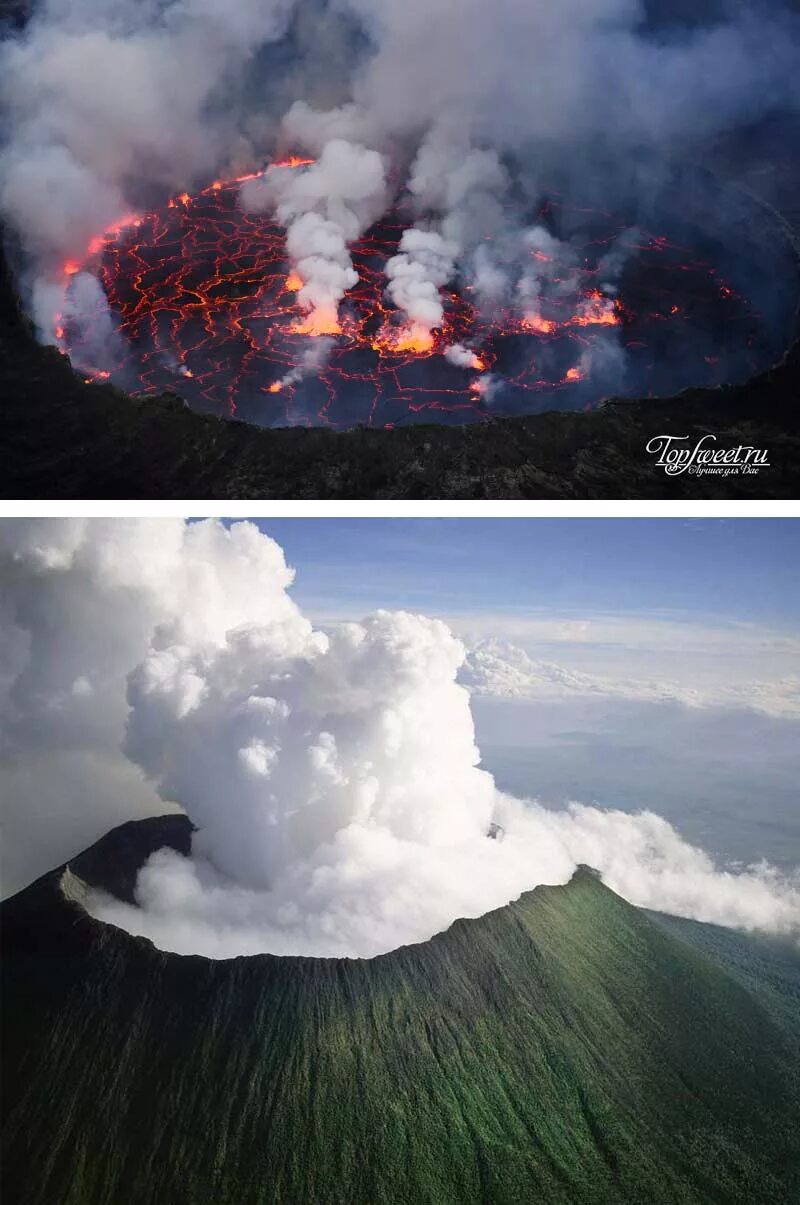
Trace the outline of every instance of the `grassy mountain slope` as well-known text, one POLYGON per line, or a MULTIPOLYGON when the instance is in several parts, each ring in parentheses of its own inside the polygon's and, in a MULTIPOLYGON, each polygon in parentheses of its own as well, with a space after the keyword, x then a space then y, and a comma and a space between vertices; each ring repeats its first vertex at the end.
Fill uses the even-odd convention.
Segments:
POLYGON ((788 939, 771 939, 753 936, 719 926, 653 912, 648 914, 668 932, 685 941, 720 965, 750 991, 756 993, 760 1001, 800 1047, 800 950, 788 939))
POLYGON ((795 1050, 777 1015, 716 962, 608 890, 585 868, 565 887, 540 888, 475 921, 460 921, 428 942, 370 960, 257 957, 220 961, 170 955, 86 916, 79 904, 82 882, 101 884, 129 897, 136 865, 164 842, 186 850, 190 826, 183 816, 124 825, 73 862, 68 876, 56 870, 4 904, 5 1201, 39 1205, 343 1203, 632 1203, 787 1202, 797 1197, 800 1142, 792 1124, 800 1102, 795 1050))

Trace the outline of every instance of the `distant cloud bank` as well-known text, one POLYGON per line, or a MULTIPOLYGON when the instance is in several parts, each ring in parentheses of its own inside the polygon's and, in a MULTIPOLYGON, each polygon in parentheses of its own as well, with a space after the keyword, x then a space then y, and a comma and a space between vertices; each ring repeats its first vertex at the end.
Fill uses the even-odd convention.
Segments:
POLYGON ((537 700, 581 696, 596 696, 652 703, 677 703, 688 707, 749 709, 769 716, 800 719, 800 677, 788 676, 774 680, 756 680, 736 685, 726 684, 700 689, 682 683, 641 679, 604 677, 575 671, 555 663, 532 658, 525 650, 511 643, 489 639, 474 644, 470 649, 460 675, 460 681, 474 694, 497 698, 537 700))

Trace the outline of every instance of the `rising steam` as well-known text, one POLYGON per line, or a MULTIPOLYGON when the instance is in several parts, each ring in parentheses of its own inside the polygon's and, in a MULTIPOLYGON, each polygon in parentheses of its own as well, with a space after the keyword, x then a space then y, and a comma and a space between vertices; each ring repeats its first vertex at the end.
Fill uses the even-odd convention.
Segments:
POLYGON ((318 160, 297 170, 294 166, 270 166, 260 178, 243 183, 240 202, 248 212, 272 212, 287 229, 287 248, 291 263, 301 283, 297 298, 309 316, 300 329, 307 334, 328 336, 340 332, 338 309, 346 292, 359 281, 347 248, 383 211, 387 201, 384 160, 377 152, 334 138, 324 146, 318 160))
POLYGON ((118 800, 102 797, 90 767, 124 743, 118 760, 140 767, 164 803, 148 805, 143 783, 126 795, 128 816, 178 803, 198 826, 190 858, 159 850, 138 875, 136 908, 95 893, 89 905, 98 917, 151 938, 161 948, 221 957, 260 952, 368 956, 429 937, 461 916, 477 916, 542 883, 564 883, 581 861, 598 867, 609 885, 636 903, 720 923, 786 934, 800 933, 800 890, 765 865, 736 873, 717 869, 705 854, 685 843, 668 823, 647 811, 635 816, 576 805, 562 814, 501 794, 479 763, 467 691, 455 681, 466 651, 442 622, 385 610, 326 632, 315 631, 287 594, 293 576, 276 544, 250 524, 176 521, 7 523, 2 530, 4 571, 3 705, 8 787, 20 798, 16 826, 38 838, 54 822, 36 813, 49 789, 54 813, 67 793, 75 799, 68 821, 74 828, 89 812, 100 833, 118 820, 118 800), (38 776, 23 795, 13 762, 36 765, 38 776), (76 758, 92 752, 84 790, 71 784, 76 758), (491 823, 505 827, 504 841, 486 838, 491 823))

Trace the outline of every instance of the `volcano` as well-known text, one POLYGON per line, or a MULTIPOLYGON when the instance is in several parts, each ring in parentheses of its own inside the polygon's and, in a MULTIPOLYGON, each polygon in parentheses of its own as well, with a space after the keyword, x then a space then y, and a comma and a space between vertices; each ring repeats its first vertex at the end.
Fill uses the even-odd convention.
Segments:
MULTIPOLYGON (((566 197, 558 186, 538 196, 527 221, 566 256, 533 248, 523 256, 547 275, 547 294, 535 304, 507 301, 485 308, 467 278, 439 290, 445 320, 431 332, 411 330, 385 296, 386 270, 413 218, 400 206, 391 210, 349 248, 359 281, 345 296, 337 315, 322 324, 296 302, 303 281, 287 259, 285 231, 266 215, 246 213, 239 201, 244 176, 172 198, 161 210, 127 218, 93 238, 83 260, 64 263, 65 313, 53 316, 53 337, 88 382, 109 380, 137 396, 173 389, 196 411, 244 419, 261 426, 392 427, 422 422, 457 423, 550 410, 589 410, 607 396, 653 396, 686 388, 742 381, 773 364, 788 344, 796 295, 796 273, 791 251, 775 221, 756 201, 696 172, 674 170, 644 215, 632 202, 617 212, 566 197), (87 273, 101 282, 110 313, 96 300, 87 306, 75 298, 75 286, 87 273), (602 266, 609 254, 626 260, 618 285, 606 285, 602 266)), ((295 159, 288 164, 302 170, 309 160, 295 159)))
MULTIPOLYGON (((763 324, 756 344, 733 340, 732 357, 714 362, 708 341, 693 322, 666 315, 649 326, 653 336, 672 331, 680 354, 659 357, 666 396, 636 397, 632 379, 593 393, 598 378, 565 379, 580 363, 586 332, 595 342, 630 340, 622 306, 641 312, 639 300, 623 278, 620 296, 610 302, 615 324, 498 336, 496 348, 511 359, 523 349, 560 357, 556 387, 521 389, 498 371, 499 360, 486 372, 452 365, 441 351, 397 356, 370 346, 382 324, 373 320, 369 347, 357 346, 349 335, 336 336, 320 371, 293 372, 299 355, 332 337, 303 337, 288 329, 303 322, 283 251, 285 235, 273 225, 274 276, 282 310, 275 320, 281 358, 258 346, 259 378, 244 377, 252 397, 226 392, 204 397, 214 381, 186 375, 199 367, 187 342, 187 355, 138 360, 122 332, 109 370, 85 343, 87 327, 61 323, 60 352, 36 340, 21 303, 17 278, 0 256, 0 360, 6 399, 3 493, 10 498, 254 497, 563 498, 763 497, 796 498, 798 490, 798 416, 794 386, 800 349, 796 336, 798 226, 791 212, 795 165, 782 165, 786 193, 781 215, 747 189, 696 168, 673 171, 642 214, 634 198, 618 208, 612 227, 668 232, 675 247, 701 247, 736 295, 728 300, 708 294, 711 316, 742 305, 763 324), (659 433, 675 434, 696 442, 712 430, 723 448, 746 444, 769 449, 770 467, 749 476, 666 476, 644 448, 659 433), (391 415, 376 400, 372 374, 329 393, 326 382, 340 365, 360 360, 385 368, 385 381, 443 373, 462 390, 454 409, 441 408, 432 394, 413 394, 407 410, 399 402, 391 415), (689 362, 706 382, 734 379, 733 360, 743 383, 683 389, 689 362), (475 396, 469 383, 499 378, 503 387, 475 396), (513 394, 521 406, 539 411, 501 417, 513 394), (749 377, 746 366, 763 358, 774 366, 749 377), (600 392, 612 396, 596 406, 600 392)), ((130 226, 99 237, 94 251, 63 279, 73 289, 84 266, 96 272, 137 243, 141 227, 130 226)), ((591 212, 608 225, 608 205, 600 194, 589 197, 591 212)), ((164 211, 170 222, 186 221, 190 199, 164 211)), ((139 318, 144 340, 153 349, 153 327, 139 318)), ((575 233, 561 208, 562 234, 575 233)), ((724 346, 730 333, 723 322, 716 334, 724 346)), ((693 273, 677 270, 678 291, 693 273)), ((708 289, 715 278, 701 274, 693 278, 708 289)), ((636 349, 625 348, 626 366, 635 363, 636 349)), ((252 280, 236 303, 246 308, 252 280)), ((235 189, 218 203, 235 205, 235 189)), ((679 256, 676 249, 649 256, 679 256)), ((598 287, 587 275, 586 290, 598 287)))
POLYGON ((775 1203, 798 1199, 800 1142, 794 1123, 800 1103, 796 998, 800 972, 795 954, 709 926, 645 914, 611 892, 585 867, 564 887, 542 887, 477 920, 459 921, 431 940, 369 960, 258 956, 222 961, 169 954, 88 916, 81 901, 90 884, 132 901, 137 870, 152 851, 165 845, 188 853, 192 826, 182 815, 129 823, 3 904, 5 1195, 15 1205, 138 1205, 145 1202, 290 1203, 542 1202, 775 1203))

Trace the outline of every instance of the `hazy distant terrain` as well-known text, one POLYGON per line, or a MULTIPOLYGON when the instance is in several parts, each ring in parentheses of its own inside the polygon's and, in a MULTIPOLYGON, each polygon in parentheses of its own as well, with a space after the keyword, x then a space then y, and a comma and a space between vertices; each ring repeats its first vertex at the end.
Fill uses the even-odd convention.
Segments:
POLYGON ((797 723, 744 712, 703 711, 678 707, 597 701, 521 703, 474 698, 472 705, 484 767, 494 774, 499 788, 519 796, 536 797, 556 807, 571 799, 629 811, 648 808, 670 820, 686 839, 721 859, 751 863, 763 858, 786 870, 800 863, 800 802, 797 778, 797 723))

